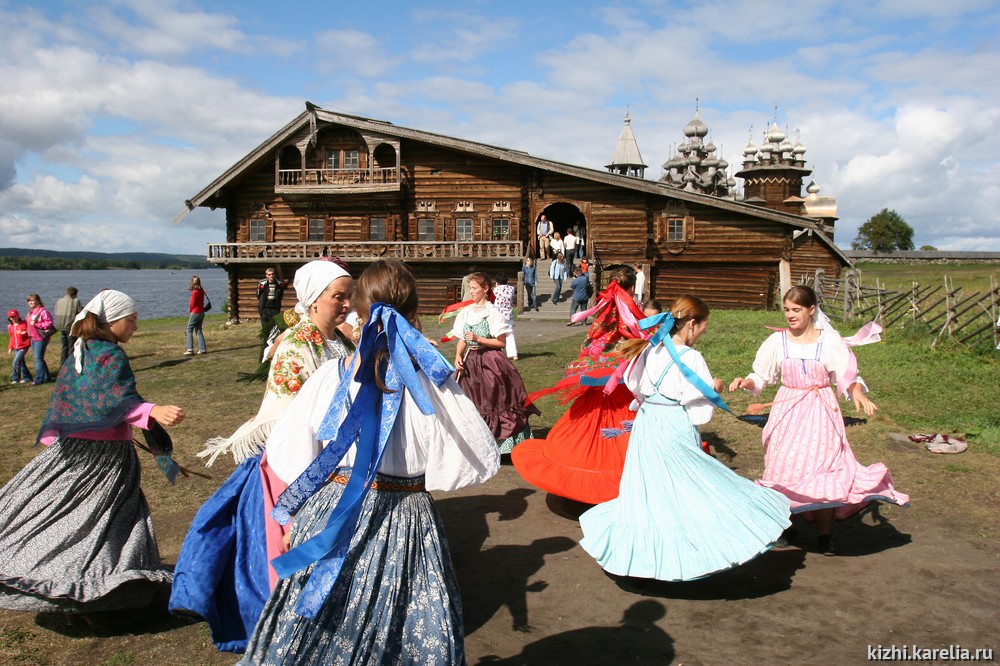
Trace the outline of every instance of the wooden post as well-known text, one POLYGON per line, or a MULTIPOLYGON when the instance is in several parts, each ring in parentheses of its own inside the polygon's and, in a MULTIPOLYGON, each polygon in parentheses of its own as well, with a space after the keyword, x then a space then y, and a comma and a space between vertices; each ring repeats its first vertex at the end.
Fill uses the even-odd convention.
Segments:
POLYGON ((524 275, 522 270, 517 271, 516 292, 513 306, 514 308, 514 313, 523 312, 525 311, 524 297, 524 275))

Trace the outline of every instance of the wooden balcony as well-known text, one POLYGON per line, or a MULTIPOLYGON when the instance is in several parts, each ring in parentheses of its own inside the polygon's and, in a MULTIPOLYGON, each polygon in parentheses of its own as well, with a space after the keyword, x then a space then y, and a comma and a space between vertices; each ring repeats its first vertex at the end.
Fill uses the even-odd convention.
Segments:
POLYGON ((276 169, 275 192, 279 194, 299 194, 345 192, 362 192, 395 191, 400 190, 399 169, 395 167, 356 169, 338 168, 276 169))
POLYGON ((326 256, 336 256, 348 261, 372 261, 383 258, 396 258, 409 262, 468 262, 472 260, 484 263, 518 261, 524 256, 524 249, 521 241, 439 242, 411 241, 321 242, 271 243, 257 242, 208 244, 207 260, 212 263, 222 265, 242 263, 267 263, 275 261, 308 261, 326 256))

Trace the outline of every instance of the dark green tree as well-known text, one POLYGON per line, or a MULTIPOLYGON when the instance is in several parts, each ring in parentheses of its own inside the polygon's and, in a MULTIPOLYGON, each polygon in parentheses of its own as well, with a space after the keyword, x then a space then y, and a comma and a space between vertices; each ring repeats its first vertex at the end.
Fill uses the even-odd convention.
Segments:
POLYGON ((884 208, 878 213, 870 218, 859 228, 857 236, 852 243, 852 250, 870 250, 876 252, 890 252, 898 250, 914 250, 913 240, 914 230, 898 213, 893 210, 884 208))

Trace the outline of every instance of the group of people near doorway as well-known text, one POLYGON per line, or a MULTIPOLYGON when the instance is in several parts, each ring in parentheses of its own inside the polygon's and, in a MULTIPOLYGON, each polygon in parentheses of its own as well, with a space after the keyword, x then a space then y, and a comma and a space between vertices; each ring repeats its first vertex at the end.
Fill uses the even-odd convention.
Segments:
POLYGON ((825 317, 810 287, 793 287, 783 298, 786 328, 770 334, 758 351, 749 375, 731 380, 727 389, 757 394, 767 385, 781 382, 764 435, 764 475, 756 482, 743 478, 701 449, 699 428, 725 406, 724 386, 695 347, 709 329, 709 308, 695 296, 679 296, 662 312, 646 316, 634 301, 635 271, 626 265, 616 270, 594 306, 573 316, 578 322, 594 317, 583 346, 558 386, 531 394, 504 352, 509 323, 490 299, 490 277, 470 274, 470 303, 458 311, 451 333, 457 342, 452 365, 420 330, 416 279, 400 260, 375 260, 356 278, 336 261, 316 260, 294 273, 297 321, 276 344, 261 408, 246 432, 235 470, 195 515, 173 573, 160 560, 131 437, 132 426, 160 434, 149 441, 159 467, 172 481, 178 470, 163 426, 178 426, 187 416, 182 408, 143 400, 123 348, 137 329, 138 307, 125 293, 105 289, 74 318, 72 361, 60 376, 38 437, 47 448, 0 490, 0 607, 24 611, 73 613, 99 623, 97 612, 146 606, 155 586, 173 582, 170 609, 207 620, 218 649, 245 653, 242 663, 384 663, 465 664, 462 600, 441 519, 429 492, 453 490, 486 482, 497 473, 505 450, 524 480, 546 491, 593 505, 580 518, 582 548, 612 575, 685 582, 738 566, 794 537, 792 517, 815 522, 820 553, 835 555, 829 524, 877 501, 907 505, 883 464, 860 465, 847 442, 837 397, 843 394, 868 416, 875 412, 850 347, 863 340, 842 338, 825 317), (559 392, 570 405, 543 439, 533 437, 528 422, 539 394, 559 392))

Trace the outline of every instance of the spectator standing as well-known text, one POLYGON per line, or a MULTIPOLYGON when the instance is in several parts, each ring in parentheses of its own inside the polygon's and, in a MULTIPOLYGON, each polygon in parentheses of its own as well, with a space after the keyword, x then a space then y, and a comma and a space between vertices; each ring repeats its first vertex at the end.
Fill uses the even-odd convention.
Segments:
POLYGON ((508 277, 504 274, 498 274, 494 277, 496 282, 493 288, 494 304, 509 326, 510 330, 505 339, 505 352, 507 357, 513 360, 518 360, 518 353, 513 329, 514 321, 514 310, 515 287, 508 284, 508 277))
POLYGON ((644 301, 644 296, 646 284, 646 277, 642 270, 641 266, 637 264, 634 268, 636 276, 634 291, 635 300, 637 304, 642 304, 644 301))
POLYGON ((554 228, 551 222, 547 218, 545 214, 541 214, 536 226, 536 233, 538 240, 538 260, 550 258, 550 241, 554 232, 554 228))
POLYGON ((8 313, 8 329, 9 341, 8 354, 14 353, 11 380, 11 384, 28 383, 32 381, 32 377, 25 361, 26 352, 30 347, 30 340, 27 329, 27 322, 21 318, 19 312, 15 309, 11 309, 8 313))
POLYGON ((585 226, 575 226, 574 230, 577 237, 577 258, 582 259, 585 255, 585 226))
POLYGON ((76 316, 83 309, 78 297, 78 291, 75 287, 71 286, 66 289, 66 294, 56 302, 54 315, 55 327, 61 334, 61 342, 60 365, 64 364, 69 356, 76 338, 71 335, 71 326, 76 316))
POLYGON ((563 280, 567 277, 566 268, 563 260, 564 258, 562 253, 559 253, 550 265, 549 272, 549 277, 554 281, 554 289, 551 300, 554 305, 559 303, 563 280))
POLYGON ((34 356, 35 370, 34 384, 39 385, 53 380, 44 357, 50 337, 55 331, 52 315, 44 306, 40 297, 37 293, 28 294, 27 301, 29 312, 27 317, 28 333, 31 343, 32 356, 34 356))
POLYGON ((275 276, 275 271, 272 267, 265 270, 265 278, 258 283, 257 290, 258 308, 262 327, 267 334, 272 318, 281 312, 282 300, 285 288, 285 284, 275 276))
POLYGON ((527 257, 522 268, 524 285, 526 294, 525 306, 522 310, 522 314, 527 310, 538 310, 537 295, 536 289, 537 281, 537 269, 534 261, 531 257, 527 257))
POLYGON ((474 265, 469 267, 468 273, 464 276, 462 280, 460 301, 465 302, 463 301, 471 300, 470 279, 471 274, 480 273, 480 269, 474 265))
MULTIPOLYGON (((573 270, 573 280, 571 281, 572 295, 572 301, 570 309, 570 320, 566 326, 573 326, 572 317, 578 311, 583 311, 587 309, 587 305, 589 298, 589 281, 588 276, 583 273, 581 269, 578 267, 573 270)), ((586 320, 580 323, 586 325, 586 320)))
POLYGON ((190 295, 189 302, 189 320, 186 331, 186 348, 185 355, 192 355, 194 351, 194 333, 197 333, 199 348, 197 354, 207 354, 207 349, 203 331, 203 323, 205 316, 205 293, 198 276, 192 276, 189 286, 190 295))

